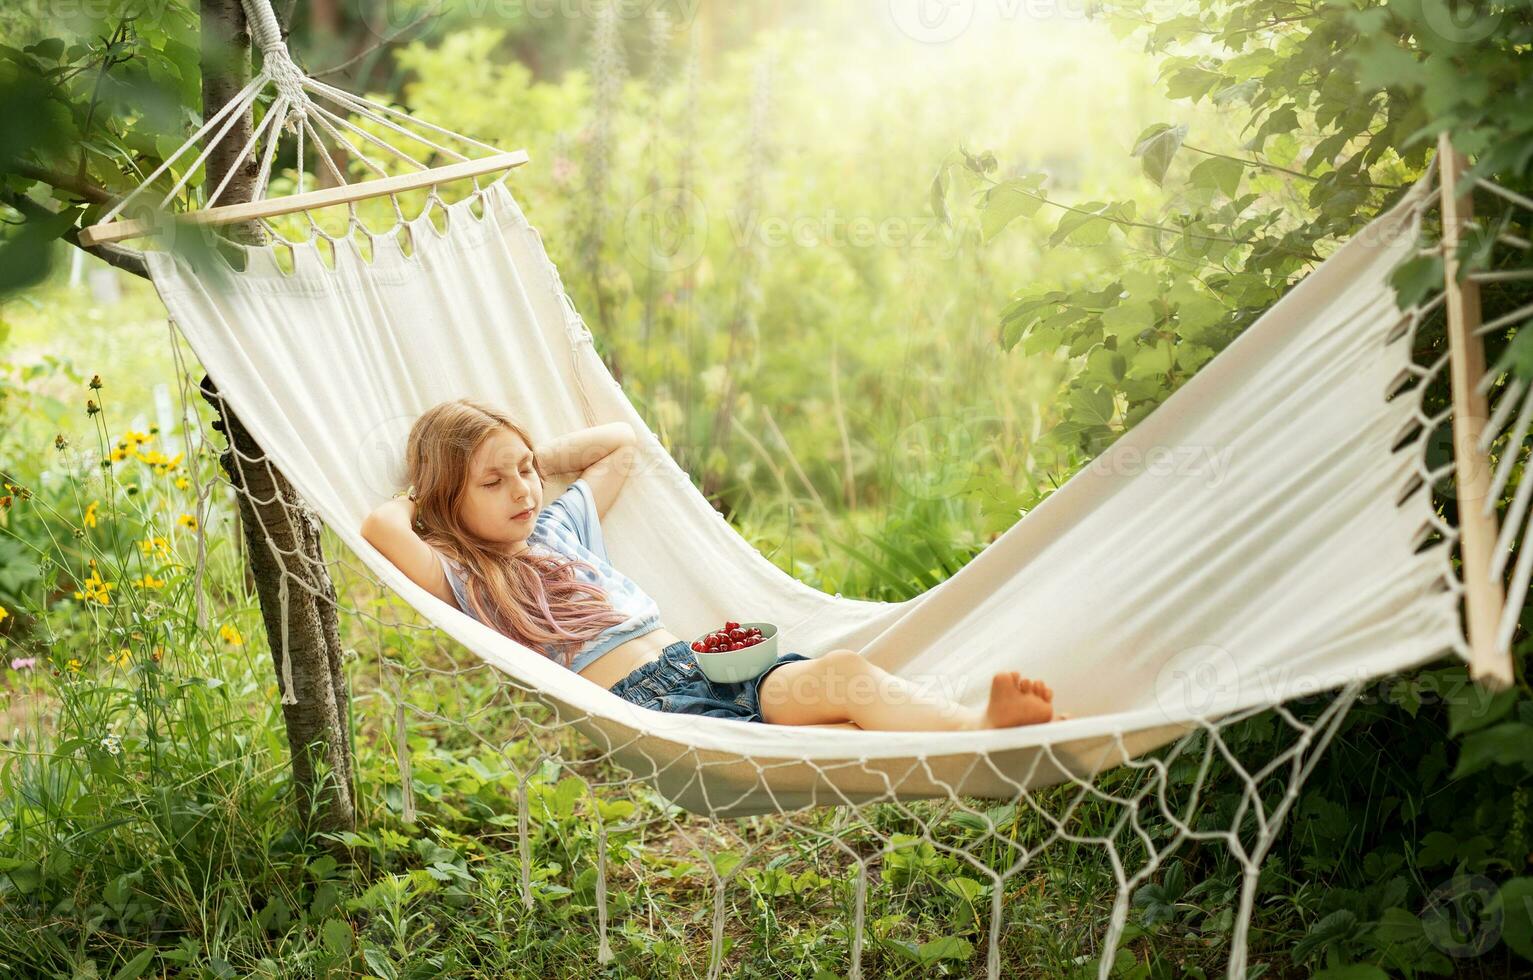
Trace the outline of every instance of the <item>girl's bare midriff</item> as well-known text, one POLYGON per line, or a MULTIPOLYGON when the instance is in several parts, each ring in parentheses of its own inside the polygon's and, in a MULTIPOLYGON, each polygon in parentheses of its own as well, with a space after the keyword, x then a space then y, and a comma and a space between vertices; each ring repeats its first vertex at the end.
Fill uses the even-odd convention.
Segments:
POLYGON ((635 669, 658 658, 665 647, 680 640, 662 626, 643 635, 627 641, 610 650, 580 671, 580 676, 609 689, 635 669))

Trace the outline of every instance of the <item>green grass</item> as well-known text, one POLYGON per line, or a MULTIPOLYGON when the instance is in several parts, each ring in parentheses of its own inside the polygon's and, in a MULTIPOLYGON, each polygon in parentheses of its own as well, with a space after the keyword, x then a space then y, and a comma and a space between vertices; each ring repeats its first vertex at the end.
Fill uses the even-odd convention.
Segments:
MULTIPOLYGON (((0 538, 44 570, 0 601, 13 610, 0 650, 38 658, 35 668, 0 674, 16 731, 0 758, 0 965, 31 975, 63 977, 141 967, 150 975, 590 976, 596 948, 595 866, 599 825, 605 826, 613 975, 671 977, 706 973, 718 875, 725 875, 725 973, 735 976, 844 976, 849 969, 855 881, 863 860, 869 877, 862 962, 865 976, 984 975, 992 877, 1027 855, 1027 865, 1004 879, 1002 961, 1006 975, 1069 976, 1089 968, 1118 890, 1102 847, 1059 842, 1034 855, 1050 831, 1044 813, 1068 813, 1072 834, 1108 834, 1120 808, 1094 801, 1069 811, 1071 786, 1034 794, 1039 810, 974 801, 831 808, 773 817, 705 820, 671 807, 498 673, 430 628, 396 597, 381 592, 327 530, 325 545, 344 607, 360 823, 338 862, 323 841, 299 839, 271 657, 244 576, 226 487, 213 482, 203 595, 208 618, 199 624, 194 580, 196 533, 177 522, 217 465, 205 452, 162 474, 131 456, 105 470, 82 449, 108 453, 125 428, 102 421, 148 413, 117 395, 117 371, 90 390, 94 360, 27 377, 36 324, 21 315, 5 390, 16 424, 5 432, 6 475, 33 490, 0 514, 0 538), (404 692, 416 821, 407 823, 397 760, 398 691, 404 692), (518 790, 526 778, 531 909, 522 895, 518 790), (109 606, 73 597, 92 562, 110 589, 109 606), (146 554, 139 542, 160 535, 170 541, 169 555, 146 554), (55 449, 50 433, 68 426, 68 449, 55 449), (95 527, 82 522, 91 501, 97 502, 95 527), (138 587, 145 573, 166 584, 138 587)), ((882 530, 844 518, 833 537, 857 546, 791 547, 812 554, 821 586, 898 598, 948 576, 980 547, 961 508, 907 498, 882 530)), ((1193 861, 1192 879, 1213 882, 1179 898, 1176 932, 1131 918, 1122 975, 1151 960, 1181 974, 1222 968, 1233 869, 1211 848, 1193 861)), ((148 378, 174 379, 168 344, 134 349, 133 397, 147 398, 148 378)), ((130 288, 126 303, 145 314, 82 336, 154 334, 147 302, 130 288)), ((739 525, 784 537, 782 509, 759 511, 743 503, 739 525)), ((54 317, 67 317, 78 295, 56 286, 47 296, 54 317)), ((1129 868, 1142 861, 1142 845, 1125 829, 1116 838, 1129 868)), ((1098 781, 1104 792, 1140 777, 1123 770, 1098 781)), ((763 540, 762 549, 786 566, 784 546, 763 540)))

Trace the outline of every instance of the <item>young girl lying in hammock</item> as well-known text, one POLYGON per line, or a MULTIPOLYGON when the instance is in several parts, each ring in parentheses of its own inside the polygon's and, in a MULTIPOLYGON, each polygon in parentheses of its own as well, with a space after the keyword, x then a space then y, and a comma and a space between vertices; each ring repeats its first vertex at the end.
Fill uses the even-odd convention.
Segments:
POLYGON ((689 644, 663 628, 655 602, 608 561, 599 521, 621 489, 634 458, 635 433, 625 422, 577 431, 534 451, 525 431, 506 415, 476 400, 460 399, 437 404, 415 421, 406 444, 409 496, 381 504, 363 522, 362 535, 417 583, 441 599, 637 705, 661 710, 790 725, 854 723, 862 729, 927 731, 1009 727, 1053 720, 1052 691, 1046 684, 1005 671, 994 675, 988 705, 975 709, 920 691, 849 649, 832 650, 816 658, 784 652, 758 676, 738 683, 712 682, 702 675, 689 644), (581 473, 563 494, 543 507, 543 485, 548 474, 581 473))

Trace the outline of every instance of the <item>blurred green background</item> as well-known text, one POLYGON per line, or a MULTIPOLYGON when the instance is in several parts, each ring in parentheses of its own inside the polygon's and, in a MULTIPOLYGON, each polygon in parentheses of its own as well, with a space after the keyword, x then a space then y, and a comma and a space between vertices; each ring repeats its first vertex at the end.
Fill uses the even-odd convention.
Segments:
MULTIPOLYGON (((950 576, 1188 378, 1426 168, 1438 132, 1450 126, 1479 173, 1526 195, 1533 149, 1526 4, 1410 2, 912 4, 492 2, 279 2, 305 69, 532 160, 508 178, 614 375, 703 493, 772 561, 817 589, 895 601, 950 576)), ((294 837, 281 711, 233 507, 194 387, 202 374, 149 285, 65 241, 176 149, 200 116, 201 30, 195 5, 56 1, 0 8, 0 573, 0 967, 28 975, 590 975, 592 819, 615 822, 608 844, 668 882, 616 881, 621 927, 617 969, 625 975, 693 975, 707 966, 706 928, 674 927, 712 913, 704 861, 741 859, 728 838, 771 828, 708 828, 714 854, 684 861, 673 814, 635 787, 586 803, 556 765, 532 783, 537 906, 516 895, 516 766, 538 764, 495 707, 494 676, 437 674, 463 655, 325 544, 348 615, 362 833, 347 841, 372 864, 340 868, 294 837), (396 669, 447 717, 481 719, 482 730, 432 720, 411 726, 419 820, 407 822, 393 749, 396 669)), ((1494 699, 1469 686, 1457 661, 1382 682, 1314 772, 1264 873, 1252 939, 1254 976, 1511 976, 1533 957, 1529 870, 1533 715, 1518 632, 1518 686, 1494 699), (1460 920, 1493 940, 1483 949, 1442 941, 1443 895, 1485 898, 1460 920)), ((915 840, 910 816, 894 807, 871 816, 886 852, 862 967, 873 975, 984 974, 988 878, 915 840)), ((786 825, 771 867, 755 854, 730 905, 749 925, 730 937, 730 969, 745 975, 845 976, 850 875, 786 825)), ((1219 848, 1194 848, 1137 890, 1114 976, 1220 975, 1241 867, 1219 848)), ((1087 976, 1118 887, 1100 847, 1049 853, 1005 899, 1007 975, 1087 976)), ((1269 715, 1228 733, 1239 748, 1272 751, 1293 733, 1269 715)), ((1493 361, 1530 375, 1533 353, 1514 328, 1486 338, 1493 361)), ((1441 283, 1441 260, 1423 256, 1396 279, 1406 304, 1441 283)), ((1242 794, 1237 782, 1207 794, 1200 826, 1227 828, 1242 794)), ((1527 258, 1478 237, 1469 267, 1522 268, 1527 258)), ((1016 840, 1046 828, 1015 806, 986 814, 1016 840)), ((1511 281, 1486 291, 1488 317, 1529 301, 1511 281)), ((1508 207, 1487 224, 1525 243, 1528 216, 1508 207)), ((281 154, 271 194, 296 189, 295 157, 281 154)), ((210 190, 196 171, 175 203, 196 208, 210 190)), ((943 819, 939 839, 963 843, 974 821, 943 819)), ((1441 352, 1442 333, 1426 330, 1421 360, 1441 352)), ((1080 817, 1100 831, 1113 815, 1104 805, 1080 817)), ((375 201, 362 214, 382 228, 391 212, 375 201)))

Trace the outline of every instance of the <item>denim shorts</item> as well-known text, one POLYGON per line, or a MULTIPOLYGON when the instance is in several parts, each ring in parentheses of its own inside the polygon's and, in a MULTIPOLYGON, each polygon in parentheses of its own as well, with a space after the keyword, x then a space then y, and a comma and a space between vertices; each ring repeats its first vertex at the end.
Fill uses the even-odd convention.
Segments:
POLYGON ((687 641, 680 640, 665 647, 658 658, 640 666, 617 682, 610 690, 618 696, 638 706, 672 713, 704 715, 747 721, 763 721, 759 701, 759 686, 770 672, 783 664, 811 658, 797 653, 782 653, 756 677, 733 683, 713 681, 704 676, 687 641))

